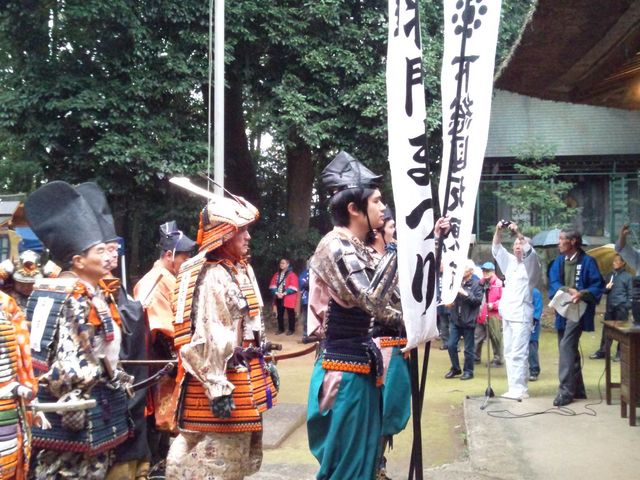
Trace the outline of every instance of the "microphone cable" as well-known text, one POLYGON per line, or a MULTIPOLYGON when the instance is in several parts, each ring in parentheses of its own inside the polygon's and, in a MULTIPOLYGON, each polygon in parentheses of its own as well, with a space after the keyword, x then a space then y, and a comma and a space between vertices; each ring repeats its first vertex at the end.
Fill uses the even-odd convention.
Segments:
MULTIPOLYGON (((494 418, 505 419, 518 419, 527 418, 540 415, 550 414, 568 417, 572 417, 584 415, 593 417, 597 416, 597 413, 593 407, 602 404, 604 400, 601 387, 601 383, 606 371, 606 365, 599 378, 597 386, 599 397, 599 401, 587 403, 584 406, 585 411, 581 412, 577 412, 571 408, 566 406, 558 407, 553 407, 540 411, 536 411, 521 413, 515 413, 507 409, 497 410, 486 410, 486 414, 494 418)), ((581 370, 584 363, 584 358, 581 346, 580 347, 581 370)))

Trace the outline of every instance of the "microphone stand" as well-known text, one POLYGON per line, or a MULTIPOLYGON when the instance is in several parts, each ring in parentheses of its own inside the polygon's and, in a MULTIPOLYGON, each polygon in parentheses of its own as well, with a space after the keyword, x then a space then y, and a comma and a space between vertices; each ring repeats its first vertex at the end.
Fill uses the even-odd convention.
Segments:
POLYGON ((489 282, 486 278, 483 284, 484 297, 484 301, 486 308, 484 317, 485 323, 484 322, 487 347, 487 387, 484 396, 471 396, 467 395, 466 398, 472 400, 484 400, 479 410, 484 410, 488 406, 490 398, 497 398, 517 401, 521 403, 521 399, 517 399, 501 396, 496 396, 492 388, 491 379, 491 363, 492 359, 491 342, 488 321, 488 302, 489 292, 490 286, 489 282))

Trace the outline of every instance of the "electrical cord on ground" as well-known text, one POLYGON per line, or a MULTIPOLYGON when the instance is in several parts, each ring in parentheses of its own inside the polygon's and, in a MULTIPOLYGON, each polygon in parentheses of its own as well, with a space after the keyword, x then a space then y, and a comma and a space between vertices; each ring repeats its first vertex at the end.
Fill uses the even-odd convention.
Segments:
MULTIPOLYGON (((514 413, 507 409, 499 410, 486 410, 486 414, 494 418, 505 419, 516 419, 527 418, 540 415, 549 414, 570 417, 585 415, 594 417, 597 416, 597 412, 591 407, 602 404, 604 400, 601 387, 601 383, 606 371, 606 367, 604 368, 600 376, 597 385, 599 397, 599 401, 585 404, 584 407, 586 411, 582 412, 577 412, 570 408, 565 406, 561 407, 554 407, 541 411, 527 412, 518 414, 514 413)), ((584 357, 580 346, 581 369, 582 369, 584 357)))

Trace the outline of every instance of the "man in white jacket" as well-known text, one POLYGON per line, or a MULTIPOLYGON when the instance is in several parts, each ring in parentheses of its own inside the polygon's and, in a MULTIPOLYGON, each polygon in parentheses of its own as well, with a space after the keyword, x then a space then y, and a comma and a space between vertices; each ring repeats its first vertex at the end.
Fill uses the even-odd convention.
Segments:
POLYGON ((537 254, 528 241, 519 231, 515 223, 502 220, 496 226, 492 247, 492 253, 505 278, 505 282, 499 307, 499 312, 502 318, 503 326, 504 354, 509 390, 502 396, 517 399, 528 398, 528 348, 533 316, 532 290, 539 281, 541 272, 537 254), (509 253, 501 244, 501 234, 503 229, 508 229, 515 237, 513 245, 513 254, 509 253))

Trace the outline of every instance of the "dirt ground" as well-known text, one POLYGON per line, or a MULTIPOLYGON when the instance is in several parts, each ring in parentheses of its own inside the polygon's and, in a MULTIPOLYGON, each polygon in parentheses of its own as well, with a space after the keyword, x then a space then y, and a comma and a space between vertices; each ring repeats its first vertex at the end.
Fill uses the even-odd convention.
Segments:
MULTIPOLYGON (((465 425, 462 404, 467 396, 478 397, 478 402, 482 401, 487 385, 487 370, 484 364, 476 365, 475 379, 463 382, 458 379, 443 379, 450 366, 447 350, 439 350, 440 341, 434 341, 431 350, 422 420, 423 460, 425 467, 442 465, 464 460, 467 454, 465 425)), ((550 312, 545 312, 540 345, 540 359, 542 371, 538 381, 529 384, 531 396, 554 396, 557 386, 557 364, 558 360, 556 332, 552 328, 553 319, 550 312)), ((279 398, 281 402, 307 404, 308 385, 314 359, 313 354, 280 362, 278 366, 282 384, 279 398)), ((588 356, 599 346, 602 312, 596 316, 597 332, 584 332, 581 341, 585 381, 589 398, 598 399, 605 387, 603 379, 604 361, 589 360, 588 356)), ((265 451, 264 465, 285 463, 290 464, 303 464, 311 469, 316 463, 308 448, 305 425, 299 428, 277 449, 265 451)), ((395 437, 393 448, 387 455, 389 471, 398 477, 406 475, 411 448, 412 436, 410 419, 407 429, 395 437)), ((491 370, 493 391, 498 395, 506 391, 506 373, 504 367, 491 370)), ((299 350, 304 346, 299 343, 299 335, 289 336, 270 336, 271 340, 283 343, 285 351, 299 350)), ((614 364, 614 376, 618 374, 618 365, 614 364)), ((420 363, 422 363, 423 349, 420 353, 420 363)))

